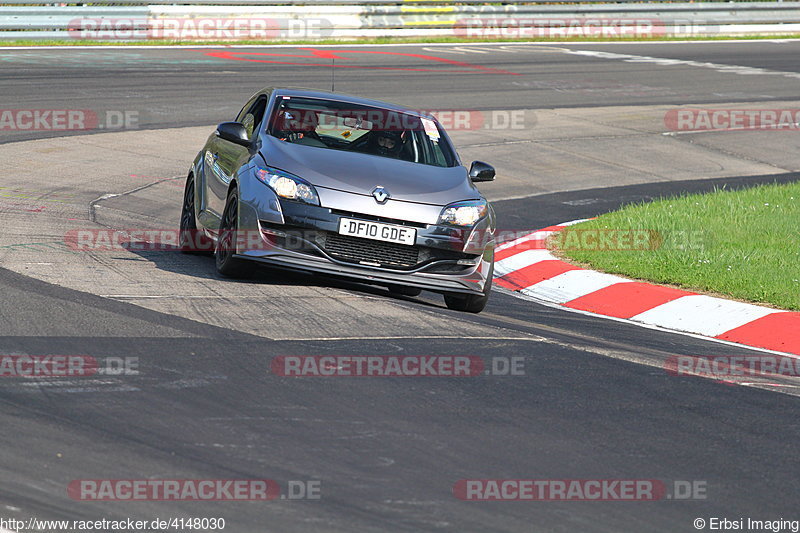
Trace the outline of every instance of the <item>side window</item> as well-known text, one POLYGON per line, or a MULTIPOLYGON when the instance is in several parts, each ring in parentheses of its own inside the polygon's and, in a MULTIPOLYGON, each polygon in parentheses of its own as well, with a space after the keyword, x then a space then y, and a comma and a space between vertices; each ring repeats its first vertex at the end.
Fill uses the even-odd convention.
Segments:
POLYGON ((253 132, 258 131, 260 125, 263 119, 266 107, 267 99, 266 95, 260 95, 250 107, 241 119, 241 122, 245 127, 249 136, 252 140, 253 132))
POLYGON ((236 122, 242 122, 245 116, 248 111, 253 105, 256 99, 253 98, 247 101, 243 107, 237 115, 235 119, 236 122))

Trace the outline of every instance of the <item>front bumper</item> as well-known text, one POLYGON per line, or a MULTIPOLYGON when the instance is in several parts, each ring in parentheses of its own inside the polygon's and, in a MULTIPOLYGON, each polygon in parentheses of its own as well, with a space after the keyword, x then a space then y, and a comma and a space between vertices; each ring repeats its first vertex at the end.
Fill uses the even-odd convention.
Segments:
POLYGON ((368 283, 405 285, 438 292, 482 293, 493 262, 494 239, 493 215, 479 222, 474 228, 465 229, 396 220, 277 199, 269 189, 260 191, 257 198, 240 197, 240 230, 257 231, 263 241, 260 246, 246 246, 237 248, 237 257, 253 260, 274 266, 344 277, 368 283), (416 228, 416 241, 414 246, 391 244, 355 237, 345 237, 338 234, 339 221, 342 217, 409 226, 416 228))

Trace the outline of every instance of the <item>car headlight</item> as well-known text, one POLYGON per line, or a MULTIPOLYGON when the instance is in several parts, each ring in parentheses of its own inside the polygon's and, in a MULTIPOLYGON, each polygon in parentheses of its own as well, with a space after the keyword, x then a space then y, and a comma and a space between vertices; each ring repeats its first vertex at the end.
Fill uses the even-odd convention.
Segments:
POLYGON ((316 191, 312 185, 304 180, 287 172, 277 169, 268 167, 266 168, 258 168, 256 174, 257 178, 272 189, 279 197, 302 202, 314 205, 320 205, 319 199, 316 191))
POLYGON ((464 201, 451 204, 445 207, 440 214, 438 223, 443 224, 461 226, 472 226, 487 214, 489 208, 485 200, 474 200, 472 201, 464 201))

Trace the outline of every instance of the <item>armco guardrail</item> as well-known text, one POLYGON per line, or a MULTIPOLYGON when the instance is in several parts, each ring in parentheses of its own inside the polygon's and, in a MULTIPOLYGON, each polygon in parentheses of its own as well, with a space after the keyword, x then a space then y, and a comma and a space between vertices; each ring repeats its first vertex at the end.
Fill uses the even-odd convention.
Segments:
POLYGON ((617 37, 637 37, 765 34, 780 35, 800 33, 800 2, 642 2, 595 3, 579 0, 556 4, 509 1, 488 5, 480 0, 460 0, 457 4, 439 0, 198 0, 190 2, 159 0, 120 0, 113 2, 85 4, 70 3, 56 4, 35 0, 20 1, 0 0, 0 40, 55 39, 98 40, 102 41, 163 39, 170 40, 254 40, 263 41, 336 38, 410 36, 417 37, 453 35, 468 38, 561 38, 594 36, 617 37))
MULTIPOLYGON (((85 6, 164 5, 212 6, 231 5, 235 6, 306 5, 310 4, 329 5, 406 5, 413 4, 438 5, 473 4, 516 5, 580 3, 587 4, 622 4, 626 3, 639 4, 645 3, 658 4, 667 4, 670 0, 617 0, 613 2, 604 2, 596 0, 557 0, 553 1, 517 0, 498 0, 490 2, 486 0, 335 0, 122 0, 74 1, 58 2, 54 0, 0 0, 0 6, 7 5, 85 6)), ((709 0, 705 3, 731 4, 738 3, 753 3, 752 0, 709 0)), ((759 0, 764 4, 781 4, 783 0, 759 0)))

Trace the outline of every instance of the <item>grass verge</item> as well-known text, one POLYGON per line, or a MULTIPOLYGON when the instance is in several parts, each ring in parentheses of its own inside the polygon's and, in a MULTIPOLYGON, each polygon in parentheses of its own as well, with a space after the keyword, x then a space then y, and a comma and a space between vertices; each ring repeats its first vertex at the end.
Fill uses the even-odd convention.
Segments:
POLYGON ((568 228, 548 244, 560 255, 594 269, 658 283, 676 285, 686 289, 719 294, 741 300, 769 304, 782 309, 800 310, 800 181, 795 183, 764 185, 742 190, 716 190, 712 193, 687 195, 627 206, 619 210, 568 228))

